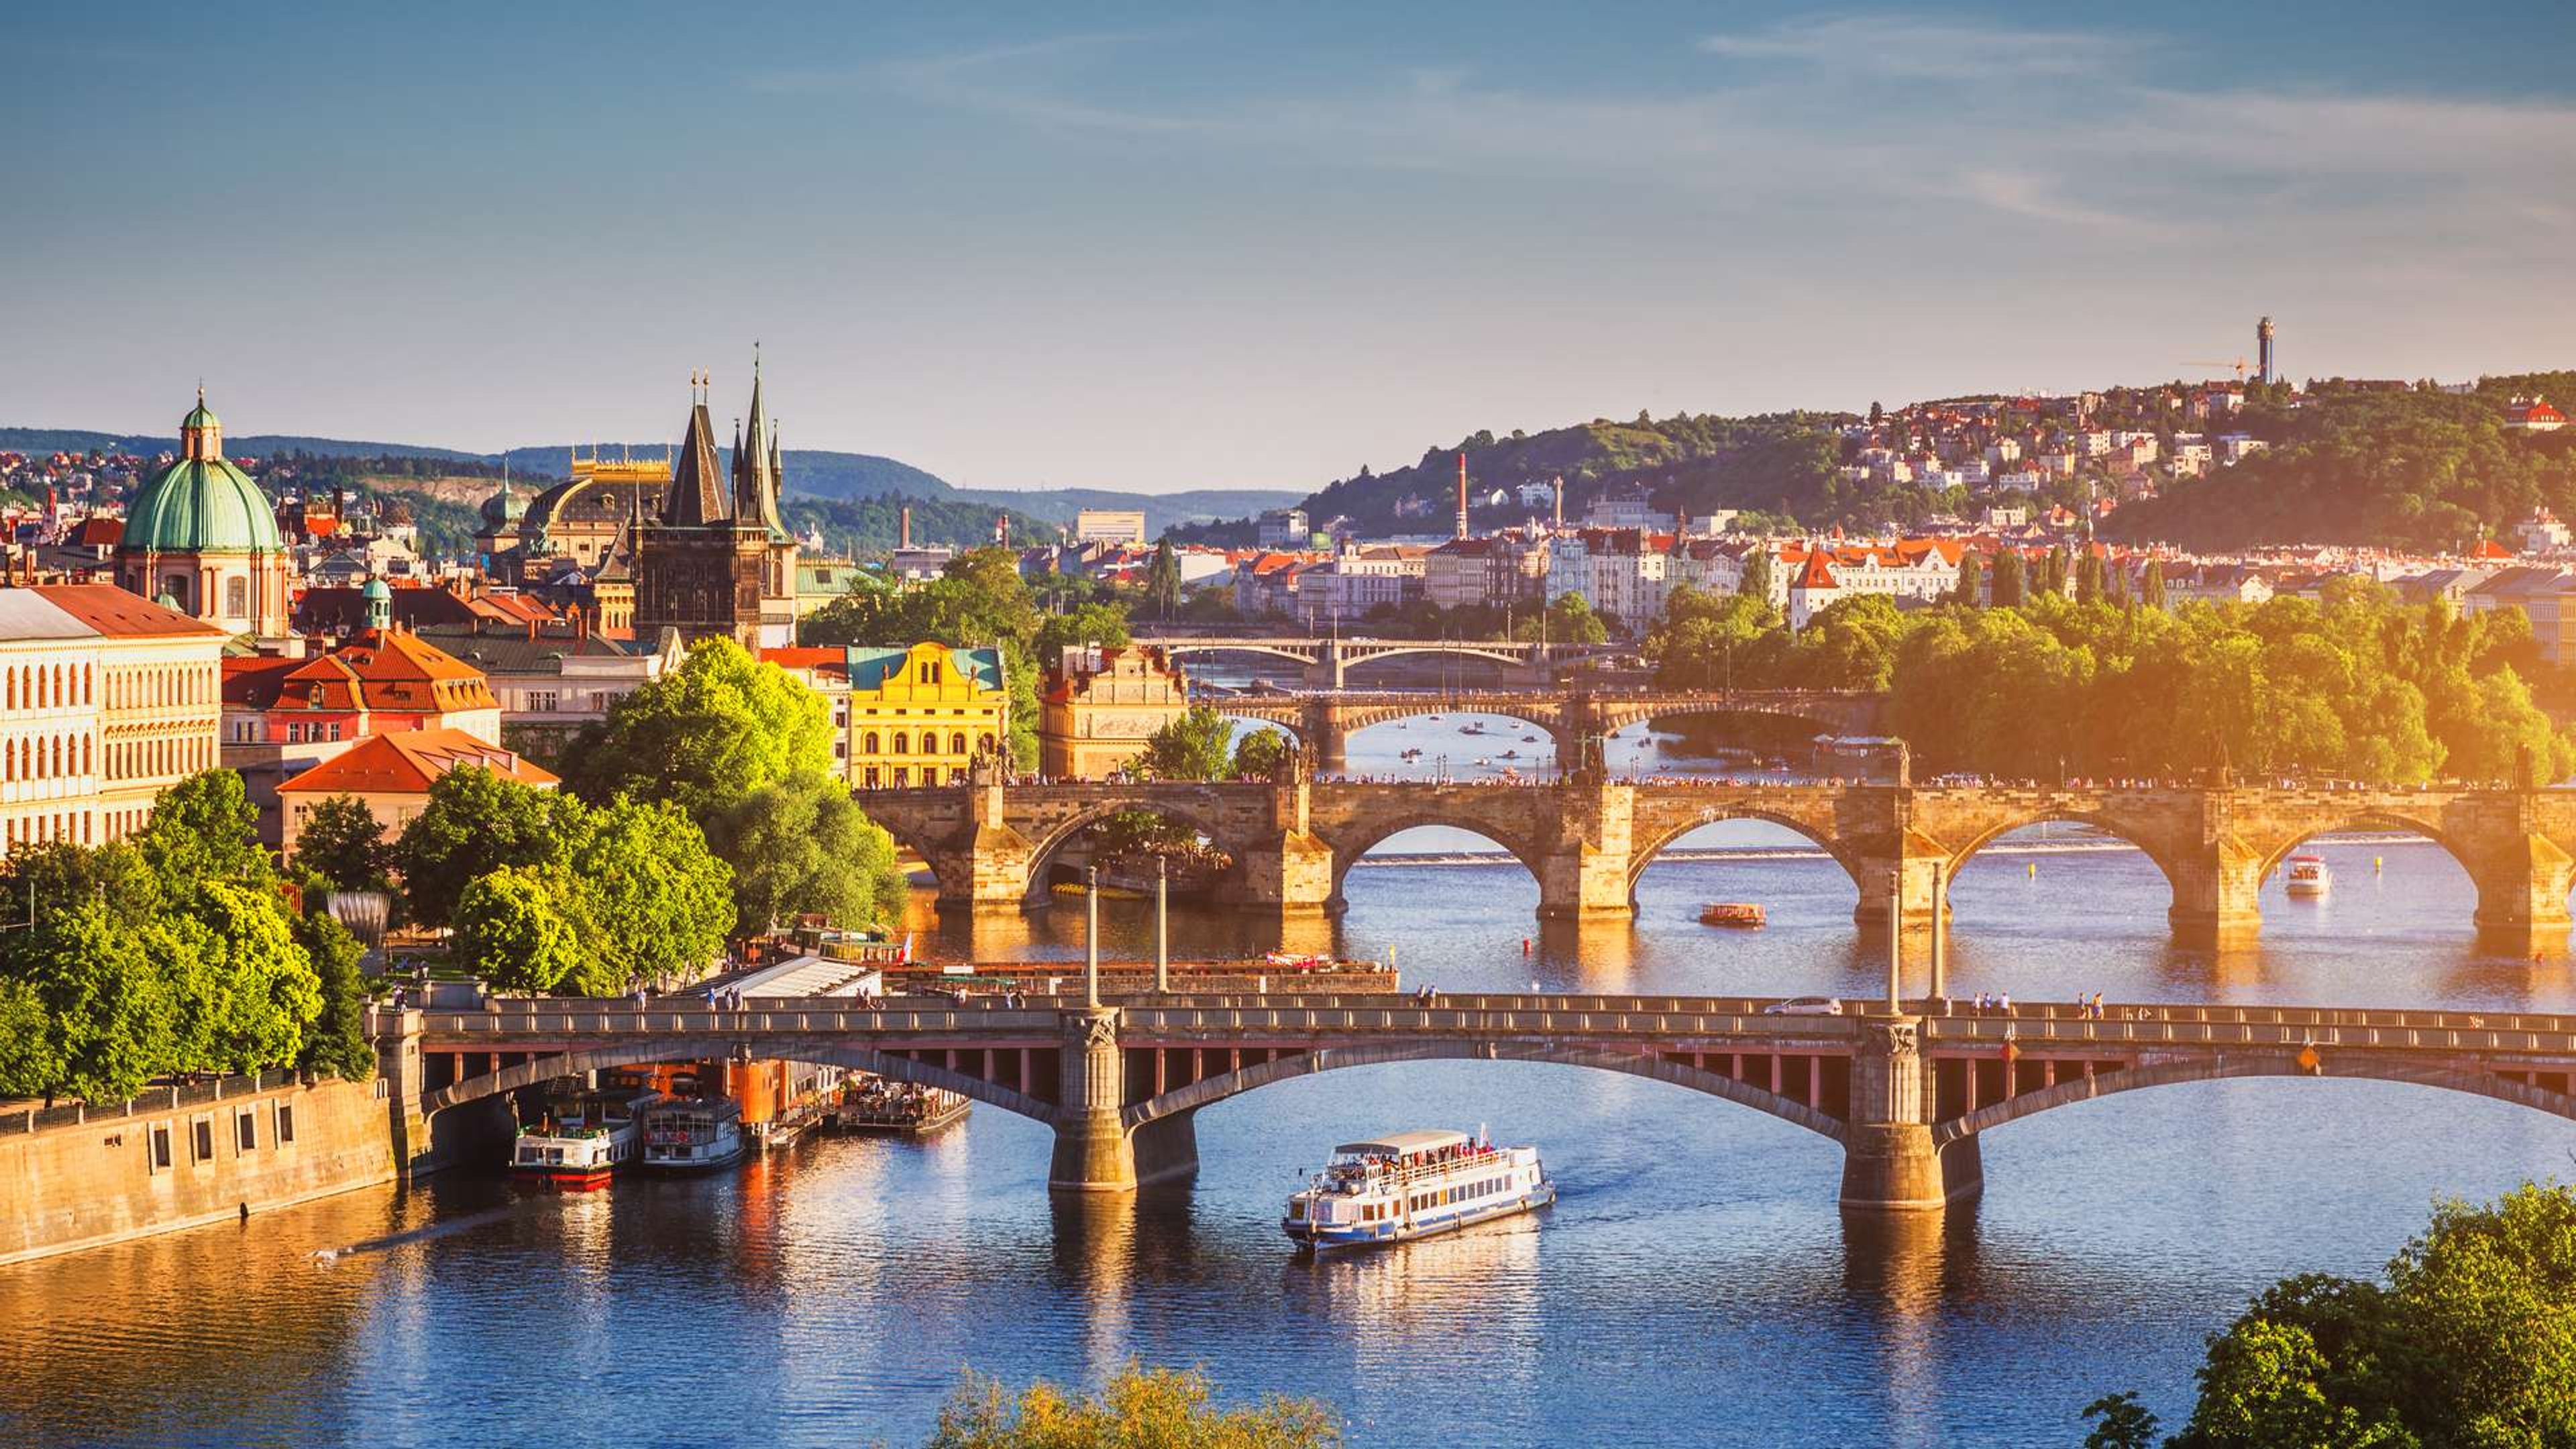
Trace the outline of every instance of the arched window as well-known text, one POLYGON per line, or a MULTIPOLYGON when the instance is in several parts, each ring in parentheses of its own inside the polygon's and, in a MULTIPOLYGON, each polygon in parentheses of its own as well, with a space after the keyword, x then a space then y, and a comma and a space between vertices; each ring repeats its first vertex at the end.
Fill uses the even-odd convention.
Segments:
POLYGON ((980 748, 989 753, 995 749, 995 736, 989 732, 985 732, 980 737, 980 748))
POLYGON ((964 732, 960 731, 952 734, 951 738, 950 753, 957 755, 965 755, 968 749, 967 738, 964 732))
POLYGON ((864 732, 862 753, 872 755, 880 752, 880 737, 877 731, 864 732))
MULTIPOLYGON (((909 736, 903 732, 898 732, 893 735, 891 753, 899 756, 909 753, 909 736)), ((897 784, 904 783, 899 778, 897 784)))

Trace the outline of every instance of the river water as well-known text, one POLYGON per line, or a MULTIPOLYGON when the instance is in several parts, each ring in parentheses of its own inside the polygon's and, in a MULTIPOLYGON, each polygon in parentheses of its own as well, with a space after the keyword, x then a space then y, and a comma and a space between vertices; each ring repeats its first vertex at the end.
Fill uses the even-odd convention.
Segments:
MULTIPOLYGON (((918 1441, 964 1364, 1008 1379, 1095 1381, 1126 1359, 1205 1366, 1229 1395, 1314 1394, 1340 1408, 1358 1444, 2075 1444, 2087 1399, 2134 1387, 2173 1422, 2186 1412, 2201 1340, 2270 1280, 2293 1271, 2375 1272, 2446 1194, 2483 1197, 2576 1162, 2570 1124, 2499 1103, 2395 1084, 2282 1079, 2172 1086, 2035 1115, 1985 1139, 1986 1195, 1944 1225, 1869 1225, 1836 1213, 1837 1150, 1788 1124, 1665 1084, 1564 1067, 1462 1061, 1347 1070, 1282 1083, 1199 1113, 1199 1178, 1126 1204, 1050 1201, 1045 1130, 988 1107, 929 1144, 819 1139, 717 1180, 624 1182, 592 1196, 531 1195, 471 1173, 0 1271, 0 1443, 815 1445, 918 1441), (1370 1256, 1298 1263, 1275 1226, 1285 1192, 1330 1143, 1396 1127, 1478 1125, 1543 1148, 1564 1194, 1552 1211, 1370 1256)), ((2576 1008, 2567 966, 2479 955, 2466 875, 2422 841, 2327 842, 2338 886, 2322 904, 2266 895, 2263 943, 2221 955, 2168 944, 2163 880, 2145 858, 2062 831, 2016 835, 1972 861, 1954 884, 1953 990, 2140 1000, 2576 1008)), ((1397 959, 1409 983, 1465 989, 1873 994, 1884 963, 1856 941, 1842 870, 1776 827, 1736 822, 1684 842, 1714 854, 1651 867, 1633 927, 1538 930, 1535 884, 1512 862, 1356 869, 1346 918, 1287 941, 1397 959), (1697 907, 1718 898, 1766 903, 1769 928, 1729 934, 1696 925, 1697 907)), ((974 936, 922 907, 929 949, 1063 960, 1080 955, 1076 911, 974 936)), ((1213 912, 1176 912, 1175 949, 1211 956, 1278 943, 1280 929, 1213 912)), ((1362 734, 1353 767, 1390 770, 1416 732, 1362 734)), ((1112 950, 1146 950, 1148 914, 1104 907, 1112 950)), ((1387 851, 1455 850, 1473 838, 1415 834, 1387 851)))

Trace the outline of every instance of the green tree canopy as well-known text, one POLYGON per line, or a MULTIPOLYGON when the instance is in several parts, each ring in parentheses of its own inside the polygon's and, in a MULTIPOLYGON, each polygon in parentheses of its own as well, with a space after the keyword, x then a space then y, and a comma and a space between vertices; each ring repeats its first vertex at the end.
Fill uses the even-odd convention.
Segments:
POLYGON ((844 790, 817 776, 800 776, 752 793, 723 813, 713 828, 717 849, 734 865, 730 906, 735 932, 749 935, 813 914, 848 927, 887 927, 899 920, 908 896, 908 882, 896 865, 894 841, 859 809, 844 790))
POLYGON ((1200 703, 1162 725, 1149 739, 1133 767, 1142 778, 1164 781, 1211 781, 1231 776, 1234 758, 1233 723, 1214 708, 1200 703))
POLYGON ((672 802, 639 803, 620 797, 597 809, 580 812, 564 854, 564 863, 582 898, 576 917, 590 924, 584 959, 572 982, 583 994, 606 995, 630 991, 637 982, 667 983, 695 978, 722 956, 726 937, 734 922, 733 871, 712 853, 701 828, 672 802))
POLYGON ((456 906, 469 883, 496 870, 561 861, 582 808, 578 799, 522 784, 480 767, 449 771, 433 783, 424 811, 407 825, 397 846, 411 918, 425 926, 450 926, 456 906))
POLYGON ((295 841, 295 863, 315 873, 327 888, 348 891, 389 891, 394 852, 373 812, 354 796, 342 794, 326 798, 314 805, 295 841))
POLYGON ((264 883, 274 878, 274 864, 258 838, 257 809, 249 802, 241 775, 218 767, 185 778, 156 799, 144 828, 133 838, 144 858, 164 884, 210 880, 264 883))
POLYGON ((454 959, 458 965, 499 990, 549 992, 581 969, 585 961, 584 922, 577 917, 578 890, 560 867, 516 866, 480 874, 466 886, 454 910, 454 959))
POLYGON ((378 1069, 377 1054, 365 1036, 364 1018, 366 991, 359 969, 363 949, 355 937, 325 910, 313 909, 297 919, 295 932, 315 975, 321 1008, 305 1033, 299 1066, 354 1081, 372 1078, 378 1069))
POLYGON ((598 805, 623 794, 642 801, 671 800, 700 822, 753 791, 800 773, 828 774, 835 768, 829 710, 822 697, 777 665, 758 661, 730 638, 710 638, 693 645, 678 669, 618 699, 596 736, 577 752, 568 784, 585 800, 598 805))

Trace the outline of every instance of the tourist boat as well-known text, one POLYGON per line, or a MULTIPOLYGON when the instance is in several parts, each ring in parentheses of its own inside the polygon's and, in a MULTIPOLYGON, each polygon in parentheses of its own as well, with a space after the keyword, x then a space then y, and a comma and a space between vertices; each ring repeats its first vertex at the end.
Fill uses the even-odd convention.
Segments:
POLYGON ((606 1183, 616 1169, 635 1162, 641 1140, 639 1114, 663 1098, 652 1090, 615 1089, 580 1092, 548 1104, 540 1123, 520 1129, 509 1166, 512 1175, 572 1187, 595 1187, 606 1183))
POLYGON ((642 1116, 643 1142, 642 1164, 647 1168, 666 1171, 701 1171, 729 1166, 744 1156, 747 1140, 742 1129, 740 1104, 727 1097, 667 1100, 648 1107, 642 1116))
POLYGON ((1515 760, 1521 757, 1516 749, 1508 749, 1501 754, 1500 758, 1507 760, 1515 760))
POLYGON ((1304 1252, 1406 1241, 1550 1205, 1557 1195, 1534 1147, 1495 1148, 1483 1134, 1433 1130, 1396 1133, 1338 1146, 1325 1167, 1289 1199, 1282 1229, 1304 1252))
POLYGON ((2286 890, 2292 897, 2322 897, 2330 892, 2332 881, 2331 871, 2322 858, 2312 854, 2293 855, 2287 863, 2286 890))
POLYGON ((1727 902, 1710 904, 1704 907, 1699 916, 1701 924, 1710 926, 1752 928, 1763 927, 1767 920, 1765 907, 1758 903, 1727 902))

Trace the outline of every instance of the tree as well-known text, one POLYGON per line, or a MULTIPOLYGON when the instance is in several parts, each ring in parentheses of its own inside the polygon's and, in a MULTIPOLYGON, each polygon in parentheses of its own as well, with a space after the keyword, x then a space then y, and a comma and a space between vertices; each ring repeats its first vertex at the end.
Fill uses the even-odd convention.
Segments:
POLYGON ((757 660, 730 638, 717 636, 693 645, 679 668, 617 700, 595 738, 578 753, 569 784, 582 799, 597 805, 623 794, 641 801, 672 800, 700 821, 753 791, 800 773, 829 774, 834 768, 829 710, 821 696, 776 665, 757 660))
POLYGON ((1213 1385, 1200 1372, 1150 1369, 1130 1361, 1095 1396, 1070 1394, 1042 1380, 1011 1396, 998 1381, 969 1373, 944 1406, 925 1449, 1070 1449, 1092 1445, 1187 1446, 1191 1449, 1321 1449, 1342 1442, 1338 1421, 1327 1407, 1315 1401, 1270 1397, 1254 1407, 1228 1410, 1215 1406, 1213 1385))
POLYGON ((425 926, 447 926, 465 889, 477 878, 500 869, 559 862, 582 807, 577 799, 521 784, 477 766, 449 771, 432 784, 425 809, 406 826, 397 848, 411 917, 425 926))
POLYGON ((2019 549, 2008 545, 1997 554, 1990 594, 1991 605, 2000 609, 2016 608, 2024 602, 2025 586, 2025 561, 2019 549))
POLYGON ((1543 640, 1553 644, 1602 644, 1610 635, 1607 623, 1580 592, 1567 592, 1551 603, 1538 620, 1525 623, 1515 631, 1522 640, 1543 640))
POLYGON ((217 767, 182 780, 158 798, 134 844, 163 883, 215 880, 265 882, 274 878, 274 865, 258 838, 257 811, 249 802, 240 773, 217 767))
POLYGON ((1272 728, 1262 728, 1246 733, 1235 744, 1231 772, 1232 779, 1248 781, 1267 781, 1276 779, 1290 748, 1289 738, 1283 732, 1272 728))
POLYGON ((1065 613, 1048 616, 1036 631, 1033 653, 1041 664, 1054 665, 1065 648, 1089 645, 1122 646, 1130 641, 1127 610, 1123 604, 1084 603, 1065 613))
POLYGON ((371 1079, 378 1070, 377 1055, 364 1034, 365 988, 359 969, 363 949, 355 937, 325 910, 314 909, 297 919, 296 935, 315 975, 319 997, 319 1011, 305 1034, 299 1067, 355 1081, 371 1079))
POLYGON ((1984 585, 1982 556, 1973 550, 1962 550, 1958 580, 1950 593, 1950 601, 1961 605, 1976 606, 1983 604, 1984 585))
POLYGON ((2145 566, 2140 585, 2141 602, 2146 608, 2162 612, 2167 608, 2167 596, 2166 583, 2161 559, 2151 558, 2145 566))
POLYGON ((1145 583, 1146 596, 1156 608, 1158 617, 1167 620, 1179 601, 1182 582, 1179 565, 1169 538, 1158 539, 1148 570, 1145 583))
POLYGON ((732 871, 711 852, 702 829, 671 801, 640 803, 622 797, 581 814, 564 854, 565 865, 583 897, 579 917, 591 924, 584 960, 570 982, 580 994, 607 995, 631 991, 638 981, 662 983, 693 978, 719 957, 735 918, 732 871))
POLYGON ((383 827, 363 801, 342 793, 316 803, 296 839, 295 863, 314 872, 329 889, 391 892, 392 849, 385 840, 383 827))
POLYGON ((2043 597, 2062 597, 2067 592, 2069 559, 2065 546, 2061 544, 2052 547, 2046 556, 2036 591, 2043 597))
POLYGON ((93 1104, 129 1100, 167 1066, 172 1054, 172 1000, 167 980, 137 927, 119 917, 109 904, 92 901, 41 915, 34 925, 6 936, 5 975, 18 986, 9 993, 13 1017, 24 1013, 31 996, 43 1026, 35 1048, 24 1061, 0 1061, 0 1071, 14 1091, 53 1099, 68 1095, 93 1104))
POLYGON ((845 926, 883 926, 898 921, 909 896, 909 883, 896 865, 893 839, 860 810, 844 789, 810 774, 756 791, 721 814, 710 831, 715 850, 733 866, 731 909, 735 933, 749 936, 810 913, 845 926))
POLYGON ((172 931, 150 939, 176 942, 178 958, 166 967, 174 973, 191 967, 191 987, 175 1000, 179 1070, 248 1073, 299 1059, 306 1027, 322 1010, 321 988, 310 959, 297 937, 294 922, 275 890, 210 879, 199 883, 188 912, 168 923, 172 931))
POLYGON ((2493 1204, 2440 1203, 2429 1226, 2388 1264, 2386 1287, 2323 1275, 2288 1278, 2262 1293, 2232 1325, 2209 1339, 2192 1418, 2169 1443, 2179 1449, 2254 1449, 2259 1446, 2563 1444, 2576 1441, 2576 1193, 2561 1185, 2524 1185, 2493 1204))
POLYGON ((499 990, 539 993, 549 991, 580 967, 583 957, 582 924, 570 912, 577 895, 571 880, 557 867, 515 866, 477 875, 464 889, 454 909, 454 960, 459 966, 499 990))
POLYGON ((1150 737, 1132 769, 1146 779, 1162 781, 1211 781, 1225 778, 1231 771, 1234 756, 1232 723, 1209 705, 1193 705, 1182 715, 1165 723, 1150 737))
POLYGON ((2104 594, 2104 562, 2101 556, 2088 547, 2077 560, 2075 579, 2075 597, 2078 604, 2090 606, 2102 602, 2104 594))
POLYGON ((1761 600, 1769 600, 1774 587, 1773 550, 1767 541, 1757 545, 1746 554, 1737 593, 1761 600))
POLYGON ((2101 1420, 2085 1437, 2083 1449, 2153 1449, 2159 1418, 2143 1406, 2134 1392, 2122 1392, 2105 1396, 2084 1407, 2082 1414, 2087 1421, 2101 1420))

